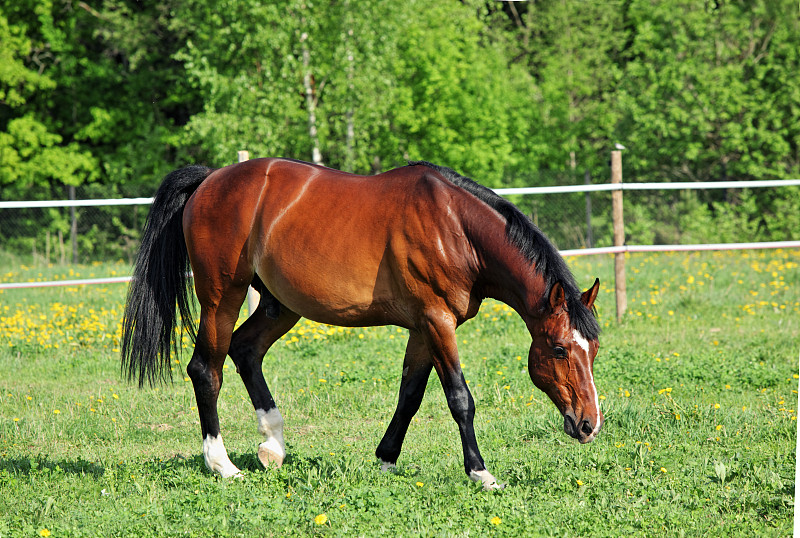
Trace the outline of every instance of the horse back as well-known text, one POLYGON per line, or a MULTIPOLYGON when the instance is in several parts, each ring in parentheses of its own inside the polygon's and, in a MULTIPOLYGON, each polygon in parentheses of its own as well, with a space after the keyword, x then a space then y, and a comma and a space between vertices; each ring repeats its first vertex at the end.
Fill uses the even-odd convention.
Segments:
POLYGON ((283 304, 303 316, 323 322, 342 325, 394 324, 413 327, 423 310, 434 305, 451 309, 459 318, 467 316, 477 265, 462 218, 470 196, 422 166, 400 168, 374 176, 357 176, 302 162, 279 159, 256 159, 214 171, 198 189, 185 210, 184 227, 194 268, 194 258, 208 258, 208 248, 217 252, 212 258, 229 267, 217 268, 246 281, 256 273, 270 292, 283 304), (200 249, 207 253, 192 256, 191 251, 200 249))

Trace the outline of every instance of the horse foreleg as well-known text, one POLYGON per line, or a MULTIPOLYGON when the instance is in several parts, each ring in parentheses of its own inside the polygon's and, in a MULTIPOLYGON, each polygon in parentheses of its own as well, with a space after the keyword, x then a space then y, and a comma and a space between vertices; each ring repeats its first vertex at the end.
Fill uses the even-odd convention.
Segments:
POLYGON ((455 321, 449 313, 436 316, 429 316, 428 328, 423 333, 433 359, 433 363, 442 384, 451 414, 458 426, 463 450, 465 472, 470 479, 482 483, 485 490, 502 488, 492 474, 488 472, 478 447, 473 424, 475 412, 474 400, 469 390, 462 372, 456 344, 455 321))
POLYGON ((224 478, 240 475, 240 471, 230 460, 221 437, 217 407, 217 402, 223 379, 222 369, 238 311, 231 308, 226 309, 202 307, 196 343, 192 358, 187 367, 187 372, 193 383, 203 438, 203 452, 206 465, 210 470, 218 473, 224 478))
POLYGON ((262 294, 262 298, 256 311, 234 332, 229 352, 241 376, 253 404, 257 416, 259 433, 265 436, 265 441, 259 445, 258 455, 260 461, 265 468, 270 465, 281 466, 286 455, 283 434, 283 419, 265 381, 262 370, 262 360, 269 348, 299 320, 299 316, 277 303, 265 304, 266 294, 262 294))
POLYGON ((382 465, 382 470, 386 471, 394 467, 401 451, 403 441, 412 418, 418 410, 424 395, 432 364, 429 351, 420 333, 412 330, 409 337, 405 355, 397 408, 384 436, 377 447, 376 454, 382 465))

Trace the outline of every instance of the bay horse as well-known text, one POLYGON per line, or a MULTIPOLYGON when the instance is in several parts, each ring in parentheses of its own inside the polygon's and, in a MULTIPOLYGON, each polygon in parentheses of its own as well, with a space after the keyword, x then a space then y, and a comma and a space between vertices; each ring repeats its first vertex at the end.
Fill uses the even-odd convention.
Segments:
POLYGON ((263 466, 282 465, 285 455, 282 417, 263 377, 262 360, 269 348, 303 317, 322 323, 343 326, 397 325, 409 330, 396 411, 375 453, 384 471, 395 467, 410 421, 419 408, 431 370, 436 371, 460 434, 466 475, 489 489, 501 487, 486 467, 477 445, 473 424, 475 405, 461 370, 455 328, 476 315, 483 298, 492 297, 512 307, 524 321, 532 338, 527 367, 533 383, 548 395, 563 416, 565 432, 582 443, 592 442, 604 422, 592 373, 600 329, 593 312, 599 281, 582 294, 560 254, 542 232, 510 202, 453 170, 421 161, 373 176, 359 176, 289 159, 255 159, 218 169, 191 166, 169 173, 158 188, 146 223, 125 307, 121 347, 123 373, 141 385, 171 379, 170 356, 177 353, 179 318, 196 343, 187 370, 195 391, 207 468, 227 478, 241 473, 230 460, 221 438, 217 407, 226 355, 231 357, 255 407, 259 432, 266 437, 257 452, 263 466), (237 329, 233 330, 250 285, 262 294, 257 310, 237 329), (193 326, 190 269, 200 307, 199 325, 193 326))

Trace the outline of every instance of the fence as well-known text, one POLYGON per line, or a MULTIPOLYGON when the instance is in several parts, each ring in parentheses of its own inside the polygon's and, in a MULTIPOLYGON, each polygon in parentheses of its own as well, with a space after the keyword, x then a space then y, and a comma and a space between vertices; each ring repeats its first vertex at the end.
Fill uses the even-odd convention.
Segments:
MULTIPOLYGON (((622 183, 621 152, 612 152, 612 183, 495 189, 497 193, 512 199, 561 249, 563 255, 615 254, 617 262, 618 317, 624 312, 624 252, 766 248, 800 248, 800 230, 791 222, 776 225, 766 222, 754 222, 747 214, 738 215, 725 207, 735 207, 731 201, 751 200, 760 195, 740 193, 790 191, 787 196, 772 196, 778 200, 791 199, 800 200, 800 179, 785 180, 651 183, 622 183), (724 214, 714 222, 711 213, 714 208, 724 214), (722 196, 713 196, 711 192, 723 192, 722 196)), ((101 259, 122 259, 132 263, 151 198, 130 198, 113 200, 21 201, 0 201, 0 251, 30 254, 33 264, 71 259, 89 262, 101 259)), ((0 289, 42 286, 121 282, 127 281, 126 277, 27 283, 0 283, 0 289)))

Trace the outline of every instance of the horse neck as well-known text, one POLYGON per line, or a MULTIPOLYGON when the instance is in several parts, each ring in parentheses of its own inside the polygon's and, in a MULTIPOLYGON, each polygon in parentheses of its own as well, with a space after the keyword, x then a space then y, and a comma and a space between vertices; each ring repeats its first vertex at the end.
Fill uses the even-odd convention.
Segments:
POLYGON ((524 257, 517 247, 510 243, 505 234, 505 220, 497 214, 497 219, 481 219, 481 227, 472 239, 480 265, 478 281, 482 295, 501 301, 517 311, 527 324, 539 317, 537 313, 540 309, 546 292, 546 281, 532 263, 524 257), (487 226, 487 221, 492 224, 487 226))

